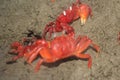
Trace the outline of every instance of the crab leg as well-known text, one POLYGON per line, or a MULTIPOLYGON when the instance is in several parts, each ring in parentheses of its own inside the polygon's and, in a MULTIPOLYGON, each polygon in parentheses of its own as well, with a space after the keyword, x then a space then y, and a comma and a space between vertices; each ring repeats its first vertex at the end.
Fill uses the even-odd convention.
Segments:
POLYGON ((43 63, 43 59, 40 59, 37 64, 34 71, 37 72, 39 71, 37 70, 39 70, 42 63, 43 63))
POLYGON ((24 50, 23 46, 20 46, 17 51, 18 52, 19 52, 17 56, 13 57, 12 60, 15 61, 19 58, 23 56, 24 56, 25 52, 24 54, 24 50), (23 50, 22 51, 22 49, 23 49, 23 50))
POLYGON ((83 37, 77 45, 76 48, 75 56, 79 58, 86 59, 88 59, 88 68, 91 68, 92 64, 92 59, 90 55, 89 54, 85 54, 81 53, 84 52, 92 42, 92 40, 91 40, 87 37, 83 37))
POLYGON ((24 53, 19 53, 18 56, 13 57, 12 60, 12 61, 16 61, 16 60, 24 55, 24 53))
POLYGON ((98 53, 100 50, 99 46, 93 43, 92 44, 93 47, 98 53))
POLYGON ((76 57, 84 59, 88 59, 88 68, 91 68, 92 64, 92 60, 91 56, 87 53, 83 54, 79 53, 80 54, 76 54, 76 57))
POLYGON ((25 59, 28 60, 30 56, 36 52, 37 48, 34 48, 33 50, 28 53, 24 54, 25 59))
POLYGON ((88 46, 92 43, 92 39, 91 41, 88 37, 83 37, 77 45, 76 44, 76 49, 77 53, 80 53, 84 51, 84 49, 85 51, 87 47, 88 49, 88 46))
POLYGON ((40 59, 37 64, 35 68, 35 72, 37 72, 40 68, 40 67, 43 62, 50 63, 54 62, 58 59, 54 59, 52 55, 50 53, 48 48, 42 48, 39 52, 39 53, 43 59, 40 59))
POLYGON ((38 55, 40 50, 42 49, 40 48, 39 48, 33 53, 32 54, 28 59, 27 62, 30 64, 37 56, 38 55))

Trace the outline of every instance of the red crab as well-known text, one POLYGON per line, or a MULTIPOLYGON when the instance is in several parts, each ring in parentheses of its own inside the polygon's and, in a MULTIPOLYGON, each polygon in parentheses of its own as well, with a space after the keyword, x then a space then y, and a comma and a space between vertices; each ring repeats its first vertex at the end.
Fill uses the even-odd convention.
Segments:
POLYGON ((68 8, 68 9, 64 11, 58 16, 56 20, 47 24, 43 32, 43 37, 44 39, 46 35, 49 31, 49 37, 51 37, 51 34, 56 32, 60 32, 64 30, 65 30, 66 34, 73 32, 74 34, 74 30, 69 24, 71 23, 79 18, 80 18, 81 22, 81 25, 84 25, 86 21, 89 16, 92 16, 92 11, 90 7, 86 4, 81 3, 80 0, 76 0, 76 3, 72 3, 74 4, 68 8))
POLYGON ((75 56, 79 58, 88 59, 88 68, 91 68, 92 63, 92 59, 90 55, 88 53, 84 53, 85 51, 86 50, 87 50, 89 46, 93 47, 96 51, 99 51, 99 47, 95 44, 93 43, 91 39, 90 39, 86 36, 80 36, 77 38, 76 39, 68 35, 65 35, 57 37, 50 41, 47 41, 43 39, 35 41, 40 43, 38 44, 40 45, 38 45, 32 50, 24 55, 25 59, 26 59, 27 63, 31 64, 39 55, 41 57, 37 64, 35 68, 35 72, 37 72, 39 69, 42 63, 53 63, 59 60, 73 56, 75 56))

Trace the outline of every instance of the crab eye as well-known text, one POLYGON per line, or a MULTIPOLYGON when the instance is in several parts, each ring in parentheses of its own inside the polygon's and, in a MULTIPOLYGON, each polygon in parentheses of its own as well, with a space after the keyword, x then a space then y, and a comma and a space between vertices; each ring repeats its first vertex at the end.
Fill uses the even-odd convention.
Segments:
POLYGON ((63 15, 66 16, 66 11, 63 11, 63 15))
POLYGON ((70 5, 69 9, 72 10, 72 7, 70 5))

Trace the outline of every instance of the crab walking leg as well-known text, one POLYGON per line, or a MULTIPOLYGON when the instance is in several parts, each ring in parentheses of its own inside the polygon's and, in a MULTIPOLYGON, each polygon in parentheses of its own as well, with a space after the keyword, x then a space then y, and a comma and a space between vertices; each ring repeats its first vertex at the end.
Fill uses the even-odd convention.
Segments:
POLYGON ((9 51, 9 54, 18 54, 18 50, 14 49, 13 49, 9 51))
POLYGON ((75 56, 80 57, 78 58, 88 59, 88 68, 91 68, 92 64, 92 59, 90 55, 88 54, 82 54, 83 51, 87 49, 90 44, 92 44, 93 48, 95 48, 96 51, 99 51, 99 47, 95 44, 92 42, 92 40, 87 37, 86 37, 82 38, 82 39, 77 45, 76 49, 75 56), (83 43, 83 44, 82 45, 82 43, 83 43))
POLYGON ((27 62, 30 64, 37 56, 38 55, 40 50, 41 50, 41 48, 39 49, 38 47, 38 50, 32 54, 29 58, 27 62))
POLYGON ((92 40, 91 40, 86 37, 83 38, 84 41, 81 40, 80 43, 78 43, 76 47, 76 51, 77 53, 81 53, 88 48, 88 47, 92 42, 92 40), (81 42, 82 42, 82 43, 81 44, 81 42))
POLYGON ((40 67, 43 62, 50 63, 54 62, 58 59, 53 58, 53 57, 49 51, 49 49, 47 48, 42 48, 39 52, 39 53, 43 59, 40 59, 35 68, 35 72, 37 72, 40 68, 40 67))
POLYGON ((92 44, 93 47, 98 53, 100 50, 99 46, 93 43, 92 44))
POLYGON ((80 46, 84 45, 85 42, 86 44, 87 36, 83 37, 81 37, 79 36, 76 40, 75 46, 76 44, 76 47, 77 45, 76 50, 80 48, 80 46))
POLYGON ((42 63, 43 63, 43 59, 40 59, 37 64, 34 71, 37 72, 39 71, 37 70, 39 70, 42 63))
MULTIPOLYGON (((101 51, 100 50, 100 47, 99 46, 92 42, 91 45, 93 49, 97 52, 101 51)), ((100 54, 96 54, 96 57, 100 56, 98 55, 100 54)))
POLYGON ((28 60, 31 55, 36 52, 37 48, 34 49, 28 53, 24 54, 25 59, 28 60))
POLYGON ((24 56, 25 53, 23 51, 25 50, 21 50, 24 48, 22 46, 18 48, 20 49, 16 52, 19 52, 17 56, 13 57, 12 60, 15 61, 19 58, 24 56))
POLYGON ((12 61, 16 61, 16 60, 24 55, 24 53, 20 52, 22 53, 20 53, 16 56, 12 58, 12 61))
POLYGON ((92 59, 90 55, 88 54, 82 54, 82 52, 88 48, 88 46, 92 43, 92 39, 91 41, 88 37, 86 37, 82 38, 82 39, 77 45, 76 49, 75 56, 79 58, 88 59, 88 68, 91 68, 92 64, 92 59))
POLYGON ((92 60, 91 56, 87 53, 83 54, 79 53, 80 54, 76 54, 76 57, 84 59, 88 59, 88 68, 91 68, 92 64, 92 60))

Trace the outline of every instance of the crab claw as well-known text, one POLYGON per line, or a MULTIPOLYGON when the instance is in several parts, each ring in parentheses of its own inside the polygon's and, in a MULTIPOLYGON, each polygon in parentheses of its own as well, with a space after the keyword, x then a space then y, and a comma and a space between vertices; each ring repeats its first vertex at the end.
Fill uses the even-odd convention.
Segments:
POLYGON ((79 12, 78 10, 81 22, 81 25, 84 25, 85 24, 88 17, 91 16, 92 16, 92 12, 91 8, 87 5, 85 4, 81 4, 79 7, 79 12))
POLYGON ((81 19, 81 25, 84 25, 86 23, 86 19, 87 18, 81 17, 80 21, 81 19))

